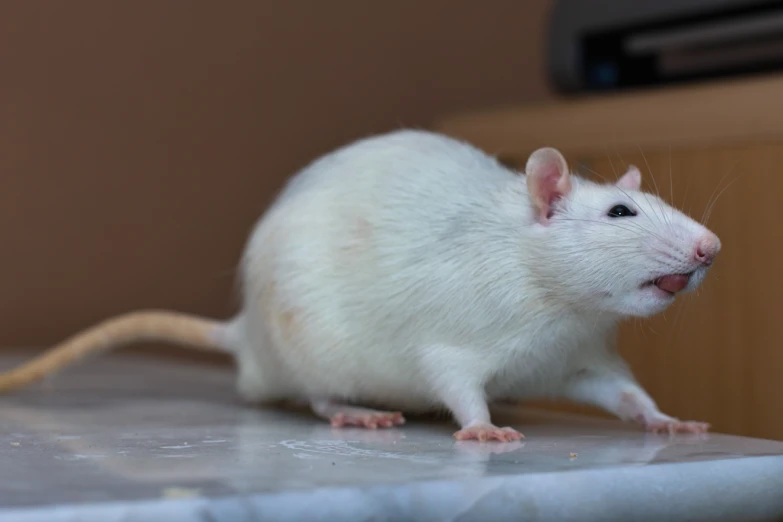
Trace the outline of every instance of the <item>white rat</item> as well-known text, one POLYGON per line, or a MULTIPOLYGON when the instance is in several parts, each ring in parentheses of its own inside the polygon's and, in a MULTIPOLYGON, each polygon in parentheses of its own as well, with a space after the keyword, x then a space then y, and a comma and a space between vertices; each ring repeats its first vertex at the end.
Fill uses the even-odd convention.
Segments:
POLYGON ((435 133, 406 130, 363 139, 320 158, 295 175, 253 231, 242 260, 243 310, 233 319, 223 323, 166 311, 136 312, 108 320, 81 333, 29 363, 0 376, 0 390, 19 388, 91 353, 144 338, 232 352, 238 364, 238 394, 250 402, 307 401, 317 415, 329 419, 334 426, 390 427, 404 423, 403 414, 447 408, 460 426, 454 438, 507 441, 523 438, 516 429, 492 425, 488 404, 495 400, 559 397, 594 405, 651 430, 699 432, 709 429, 706 423, 684 422, 663 414, 635 379, 615 349, 616 327, 622 318, 650 316, 667 308, 679 293, 693 290, 702 282, 721 246, 717 236, 657 197, 640 191, 641 173, 633 166, 614 184, 600 184, 572 175, 562 154, 551 147, 533 151, 523 173, 513 171, 471 145, 435 133))

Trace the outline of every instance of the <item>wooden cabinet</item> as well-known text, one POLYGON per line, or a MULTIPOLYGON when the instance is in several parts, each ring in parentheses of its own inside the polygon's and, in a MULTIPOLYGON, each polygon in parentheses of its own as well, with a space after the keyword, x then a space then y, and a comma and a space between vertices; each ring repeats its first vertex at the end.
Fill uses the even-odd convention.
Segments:
MULTIPOLYGON (((666 412, 679 417, 710 422, 716 431, 783 440, 783 313, 783 113, 783 78, 765 78, 754 80, 548 105, 543 107, 507 109, 444 118, 437 126, 442 132, 465 139, 513 164, 523 165, 528 153, 543 145, 559 147, 570 160, 572 169, 589 177, 614 179, 629 164, 637 165, 645 177, 646 190, 654 191, 698 220, 709 214, 708 226, 722 238, 723 250, 699 293, 683 297, 664 314, 648 320, 632 320, 623 325, 620 338, 622 349, 639 379, 666 412)), ((620 264, 623 259, 615 258, 605 261, 620 264)))

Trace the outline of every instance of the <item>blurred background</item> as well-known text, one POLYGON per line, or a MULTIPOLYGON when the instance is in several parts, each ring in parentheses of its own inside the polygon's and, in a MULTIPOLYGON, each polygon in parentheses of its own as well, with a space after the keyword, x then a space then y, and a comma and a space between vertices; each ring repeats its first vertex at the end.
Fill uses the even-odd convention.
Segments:
POLYGON ((469 107, 537 100, 548 96, 543 69, 543 27, 548 1, 496 1, 491 9, 477 9, 475 2, 432 1, 370 2, 355 0, 290 2, 179 0, 32 2, 12 0, 0 3, 0 171, 4 177, 0 194, 0 262, 0 345, 47 345, 98 319, 136 307, 168 307, 222 317, 235 312, 234 270, 250 228, 289 176, 320 154, 361 136, 400 127, 430 125, 435 117, 469 107))
POLYGON ((103 318, 136 308, 169 308, 223 318, 236 311, 236 265, 250 229, 290 175, 316 157, 359 137, 402 127, 432 127, 465 138, 516 165, 537 145, 561 147, 581 173, 610 176, 630 162, 642 166, 647 180, 656 179, 679 205, 683 193, 698 218, 717 192, 740 175, 715 208, 710 225, 724 240, 724 253, 701 295, 655 321, 631 324, 623 331, 623 347, 641 380, 670 414, 712 422, 719 431, 783 439, 783 420, 778 418, 782 359, 775 322, 780 281, 776 259, 783 237, 775 221, 780 194, 776 175, 783 151, 776 139, 783 134, 780 105, 781 26, 778 2, 697 1, 653 2, 515 0, 370 2, 357 0, 268 2, 235 0, 230 2, 169 0, 36 2, 10 0, 0 3, 0 167, 3 183, 0 192, 0 347, 45 347, 103 318))

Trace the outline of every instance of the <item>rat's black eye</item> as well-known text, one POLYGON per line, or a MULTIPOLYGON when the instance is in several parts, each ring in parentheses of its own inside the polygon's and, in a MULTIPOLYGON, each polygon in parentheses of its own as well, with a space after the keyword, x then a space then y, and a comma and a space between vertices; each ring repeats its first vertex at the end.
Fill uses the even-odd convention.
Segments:
POLYGON ((625 205, 616 205, 610 209, 607 215, 614 218, 621 217, 625 217, 636 216, 636 213, 631 210, 625 205))

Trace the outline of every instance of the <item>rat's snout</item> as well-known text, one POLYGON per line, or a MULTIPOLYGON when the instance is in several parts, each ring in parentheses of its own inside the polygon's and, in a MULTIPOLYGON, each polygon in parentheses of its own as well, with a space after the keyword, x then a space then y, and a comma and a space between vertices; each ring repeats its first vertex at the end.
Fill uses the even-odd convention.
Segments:
POLYGON ((697 241, 696 247, 694 250, 694 259, 699 263, 705 266, 711 265, 715 257, 719 253, 721 246, 720 241, 716 235, 708 232, 697 241))

